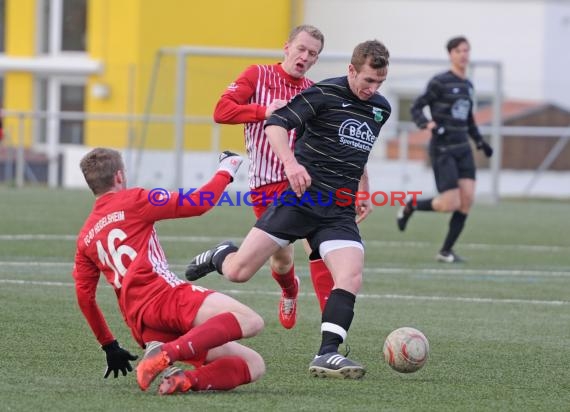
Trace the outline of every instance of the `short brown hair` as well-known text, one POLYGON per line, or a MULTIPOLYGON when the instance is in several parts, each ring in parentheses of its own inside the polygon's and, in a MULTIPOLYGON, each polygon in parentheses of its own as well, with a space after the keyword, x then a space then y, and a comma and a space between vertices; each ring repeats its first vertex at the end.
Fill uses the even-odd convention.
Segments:
POLYGON ((324 46, 324 36, 322 32, 314 26, 305 24, 304 25, 300 25, 293 28, 289 34, 288 43, 294 41, 298 34, 304 31, 317 40, 321 41, 321 46, 319 50, 319 54, 323 50, 324 46))
POLYGON ((462 36, 458 36, 451 38, 447 43, 446 47, 449 54, 453 49, 454 49, 460 45, 460 44, 465 43, 469 44, 469 43, 466 37, 462 36))
POLYGON ((351 63, 358 72, 363 65, 367 63, 374 69, 381 69, 387 67, 389 64, 389 52, 383 43, 377 40, 371 40, 358 44, 355 48, 352 55, 351 63))
POLYGON ((85 155, 80 162, 80 168, 89 187, 96 196, 104 193, 110 190, 114 184, 114 178, 118 170, 124 170, 124 164, 122 158, 121 153, 113 149, 105 148, 95 148, 85 155))

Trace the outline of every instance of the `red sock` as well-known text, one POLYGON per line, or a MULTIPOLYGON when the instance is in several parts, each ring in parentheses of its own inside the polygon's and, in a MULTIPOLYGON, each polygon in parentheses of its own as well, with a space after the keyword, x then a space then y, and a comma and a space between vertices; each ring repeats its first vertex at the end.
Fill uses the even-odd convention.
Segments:
POLYGON ((294 265, 288 272, 284 274, 279 274, 272 270, 272 277, 275 279, 282 289, 286 297, 291 298, 295 298, 298 293, 298 287, 295 281, 295 276, 294 265))
POLYGON ((162 350, 167 353, 171 363, 181 360, 189 360, 195 358, 213 348, 231 341, 237 340, 242 337, 242 330, 235 316, 231 313, 227 312, 213 317, 202 324, 195 327, 185 334, 177 339, 163 345, 162 350))
POLYGON ((310 261, 310 271, 312 283, 320 306, 321 312, 323 311, 332 289, 334 285, 334 281, 331 274, 323 260, 316 260, 310 261))
POLYGON ((249 383, 251 378, 247 363, 241 358, 237 356, 228 356, 217 359, 212 362, 194 370, 189 370, 185 371, 186 376, 190 378, 192 384, 191 391, 216 390, 229 390, 241 385, 249 383))

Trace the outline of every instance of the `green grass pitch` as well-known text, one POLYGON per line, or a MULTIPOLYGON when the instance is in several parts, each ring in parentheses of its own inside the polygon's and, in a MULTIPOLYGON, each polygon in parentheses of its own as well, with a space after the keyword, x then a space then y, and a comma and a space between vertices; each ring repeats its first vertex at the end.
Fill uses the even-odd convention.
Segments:
MULTIPOLYGON (((244 342, 260 352, 267 362, 267 373, 261 381, 223 393, 192 393, 169 397, 156 396, 156 385, 147 393, 139 391, 134 374, 116 379, 102 379, 106 360, 77 306, 71 276, 75 237, 94 200, 88 191, 1 188, 0 193, 0 373, 0 410, 9 411, 380 411, 569 411, 570 403, 570 225, 568 201, 506 200, 497 205, 476 204, 455 250, 469 261, 462 265, 440 265, 433 260, 446 231, 449 215, 415 213, 405 234, 397 231, 394 207, 380 207, 360 226, 367 246, 364 285, 355 307, 355 318, 348 337, 352 358, 367 366, 367 374, 362 381, 323 380, 308 376, 308 365, 320 343, 320 314, 308 274, 306 257, 299 243, 296 247, 296 266, 302 282, 297 325, 292 331, 281 328, 277 318, 278 289, 265 267, 246 284, 232 284, 213 274, 197 283, 228 293, 260 312, 267 324, 262 334, 244 342), (398 375, 384 363, 381 352, 384 339, 391 330, 401 326, 413 326, 423 331, 430 341, 431 353, 426 366, 416 374, 398 375)), ((246 207, 218 207, 203 217, 157 223, 161 243, 174 271, 181 274, 189 257, 227 237, 239 241, 253 224, 253 213, 246 207)), ((123 346, 141 355, 120 316, 111 288, 101 287, 97 298, 116 336, 123 346)))

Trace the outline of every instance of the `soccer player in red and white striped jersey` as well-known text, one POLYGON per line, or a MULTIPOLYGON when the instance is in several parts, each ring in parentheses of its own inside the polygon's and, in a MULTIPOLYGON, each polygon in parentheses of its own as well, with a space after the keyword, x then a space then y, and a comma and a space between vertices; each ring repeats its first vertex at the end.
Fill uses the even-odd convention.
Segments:
MULTIPOLYGON (((282 62, 269 65, 251 65, 228 87, 219 100, 214 111, 214 120, 219 123, 230 124, 244 124, 245 144, 250 163, 248 175, 250 189, 255 193, 252 197, 253 209, 257 219, 261 216, 273 198, 286 190, 289 185, 284 172, 284 165, 272 151, 264 129, 265 121, 275 110, 280 108, 301 91, 311 86, 313 82, 305 77, 305 73, 316 63, 324 45, 324 36, 316 27, 308 25, 300 25, 292 30, 284 47, 284 58, 282 62)), ((298 288, 298 279, 295 275, 293 260, 293 247, 291 245, 276 252, 270 260, 272 275, 281 287, 282 291, 279 308, 279 318, 282 325, 288 329, 295 325, 298 288)), ((310 262, 311 277, 322 311, 333 285, 332 277, 321 258, 310 262)), ((289 145, 293 149, 296 137, 296 130, 291 130, 288 135, 289 145)), ((308 246, 305 242, 305 250, 310 251, 308 246)))
POLYGON ((115 292, 122 315, 137 343, 147 351, 137 367, 137 380, 141 389, 146 390, 157 375, 177 361, 192 363, 196 368, 185 372, 177 368, 168 370, 158 390, 162 394, 215 389, 226 390, 260 379, 265 370, 263 359, 253 350, 236 342, 240 339, 256 335, 263 329, 263 319, 251 309, 226 295, 183 281, 170 271, 153 224, 159 220, 198 216, 211 209, 233 178, 243 159, 230 152, 223 152, 217 173, 199 190, 187 195, 174 192, 155 193, 158 189, 127 188, 123 161, 119 152, 111 149, 97 148, 88 153, 81 161, 81 169, 90 188, 96 196, 95 204, 78 236, 73 275, 78 304, 96 338, 106 353, 107 367, 105 379, 112 371, 117 378, 119 370, 125 376, 132 368, 129 362, 138 358, 119 346, 96 301, 96 292, 100 276, 104 276, 115 292), (201 195, 207 193, 213 202, 203 202, 201 195))

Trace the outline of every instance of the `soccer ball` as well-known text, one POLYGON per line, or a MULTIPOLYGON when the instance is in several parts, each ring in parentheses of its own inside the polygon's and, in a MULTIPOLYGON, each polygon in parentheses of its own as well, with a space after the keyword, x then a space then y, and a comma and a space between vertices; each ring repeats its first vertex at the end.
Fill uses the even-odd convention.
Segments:
POLYGON ((422 368, 427 361, 429 350, 429 343, 423 332, 411 327, 401 327, 391 332, 386 339, 383 348, 383 352, 384 358, 391 368, 400 373, 412 373, 422 368))

